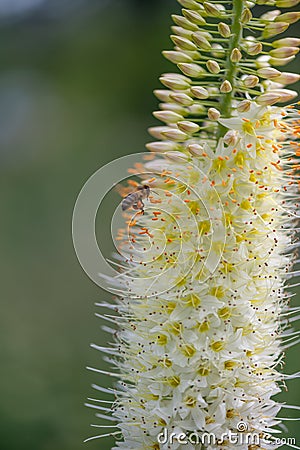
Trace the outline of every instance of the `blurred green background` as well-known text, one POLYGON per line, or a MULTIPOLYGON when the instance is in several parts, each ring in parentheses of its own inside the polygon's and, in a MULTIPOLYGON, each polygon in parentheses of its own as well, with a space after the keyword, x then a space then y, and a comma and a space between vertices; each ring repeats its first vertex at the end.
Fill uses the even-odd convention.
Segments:
MULTIPOLYGON (((93 411, 82 406, 87 396, 102 396, 91 389, 90 383, 110 385, 110 381, 86 370, 85 366, 105 367, 98 353, 88 348, 91 341, 102 345, 110 338, 100 330, 100 321, 94 317, 94 302, 111 298, 89 280, 79 265, 72 246, 71 231, 72 210, 77 196, 85 180, 101 166, 119 156, 144 150, 144 143, 148 141, 147 127, 155 122, 150 114, 158 105, 151 91, 159 85, 157 77, 172 66, 161 57, 161 50, 172 47, 168 37, 171 13, 180 10, 175 0, 0 0, 0 127, 1 215, 0 226, 2 254, 1 265, 2 304, 0 320, 1 354, 0 389, 0 448, 4 450, 47 450, 110 449, 113 441, 103 440, 82 444, 83 439, 99 431, 88 427, 94 421, 93 411)), ((298 380, 289 383, 289 391, 281 398, 295 404, 300 404, 298 380)), ((299 369, 298 348, 290 351, 285 372, 292 373, 299 369)), ((297 436, 297 422, 291 422, 289 436, 297 436)), ((110 252, 111 244, 102 241, 104 251, 110 252)), ((110 223, 103 221, 103 230, 110 223)), ((294 412, 287 410, 289 417, 294 412)))

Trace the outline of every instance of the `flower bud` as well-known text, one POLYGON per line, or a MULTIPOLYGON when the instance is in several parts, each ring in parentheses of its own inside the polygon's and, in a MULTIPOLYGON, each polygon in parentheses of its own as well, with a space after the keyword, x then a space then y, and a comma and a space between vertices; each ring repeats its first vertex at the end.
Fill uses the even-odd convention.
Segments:
POLYGON ((162 139, 162 140, 166 139, 164 135, 162 133, 167 131, 171 128, 168 126, 155 126, 157 127, 152 127, 148 128, 148 133, 152 136, 158 139, 162 139))
POLYGON ((206 113, 206 108, 200 103, 195 103, 188 108, 189 112, 189 114, 197 116, 198 115, 202 115, 206 113))
POLYGON ((242 56, 242 55, 239 49, 238 48, 234 48, 231 53, 230 58, 231 61, 235 63, 239 62, 241 60, 242 56))
POLYGON ((178 64, 179 69, 186 75, 191 77, 196 78, 200 77, 203 75, 204 71, 202 67, 196 64, 192 63, 182 63, 178 64))
POLYGON ((210 120, 217 121, 220 117, 220 111, 215 108, 209 108, 208 111, 208 117, 210 120))
POLYGON ((211 55, 216 58, 223 58, 224 56, 224 49, 221 44, 215 43, 213 43, 212 46, 211 55))
POLYGON ((166 152, 164 155, 164 157, 166 157, 171 160, 177 162, 182 162, 187 160, 188 158, 189 157, 185 154, 179 151, 169 151, 171 152, 166 152))
POLYGON ((274 81, 285 85, 292 84, 300 80, 300 75, 293 73, 286 72, 282 72, 280 76, 275 78, 274 81))
POLYGON ((270 64, 271 64, 275 66, 283 66, 289 63, 295 59, 295 55, 294 55, 287 58, 270 58, 269 60, 270 64))
POLYGON ((218 17, 219 17, 222 15, 222 11, 223 11, 220 7, 220 5, 216 5, 209 2, 204 2, 203 5, 206 12, 209 16, 218 17))
POLYGON ((298 38, 294 38, 294 37, 292 38, 283 38, 279 40, 274 41, 272 44, 272 46, 276 48, 283 47, 288 47, 290 46, 295 47, 300 45, 300 39, 298 38))
POLYGON ((243 81, 244 85, 248 88, 252 88, 256 86, 259 82, 259 78, 257 76, 253 75, 248 75, 243 81))
POLYGON ((277 0, 276 3, 276 5, 277 7, 286 8, 292 7, 298 5, 300 0, 277 0))
POLYGON ((271 57, 278 58, 287 58, 291 56, 295 55, 299 52, 299 48, 297 47, 279 47, 281 48, 276 48, 270 51, 269 53, 271 57))
POLYGON ((285 22, 273 22, 268 24, 267 24, 263 31, 262 36, 264 38, 269 38, 277 35, 286 31, 289 26, 289 24, 285 22))
POLYGON ((178 129, 175 129, 169 128, 169 130, 162 132, 162 135, 171 140, 172 141, 179 142, 184 141, 188 139, 188 135, 178 129))
POLYGON ((290 24, 294 23, 298 21, 300 17, 300 12, 299 12, 293 11, 295 12, 289 12, 282 14, 277 17, 276 16, 275 22, 280 21, 285 22, 290 24))
POLYGON ((194 10, 198 10, 199 8, 199 3, 198 3, 194 0, 178 0, 178 1, 184 8, 188 8, 194 10))
POLYGON ((181 79, 165 76, 159 78, 162 84, 171 89, 178 90, 185 90, 189 88, 190 86, 190 84, 186 81, 181 79))
POLYGON ((193 134, 199 131, 200 130, 200 126, 197 124, 191 121, 182 121, 177 123, 178 128, 182 131, 189 134, 193 134))
POLYGON ((244 24, 248 23, 252 18, 253 17, 251 12, 249 8, 245 8, 242 13, 241 18, 241 22, 244 24))
POLYGON ((218 74, 220 71, 221 70, 219 65, 216 61, 210 60, 208 60, 206 64, 206 66, 210 73, 218 74))
POLYGON ((258 85, 259 81, 259 78, 254 75, 248 75, 243 81, 245 86, 249 88, 252 88, 258 85))
POLYGON ((198 144, 189 144, 187 148, 191 155, 197 157, 201 156, 202 155, 204 150, 202 146, 198 144))
POLYGON ((269 21, 273 21, 279 14, 280 16, 281 11, 279 10, 272 10, 265 13, 260 16, 260 19, 264 21, 266 20, 269 21))
POLYGON ((146 148, 150 151, 152 152, 163 153, 169 151, 175 150, 177 147, 176 143, 171 141, 160 141, 156 142, 153 142, 146 144, 146 148))
POLYGON ((228 145, 230 145, 235 146, 238 140, 238 138, 239 134, 237 130, 229 130, 225 135, 223 139, 224 142, 228 145))
POLYGON ((196 25, 188 20, 188 19, 179 15, 172 15, 172 18, 175 24, 178 25, 178 26, 191 31, 195 31, 198 29, 197 25, 196 25))
POLYGON ((169 123, 175 123, 179 121, 183 120, 183 117, 177 113, 176 113, 172 111, 166 111, 156 111, 153 113, 154 117, 164 122, 169 123))
POLYGON ((195 44, 191 41, 189 39, 174 35, 170 35, 172 40, 175 44, 176 45, 183 50, 193 50, 191 51, 197 50, 197 48, 195 44))
POLYGON ((251 105, 251 101, 249 100, 244 100, 242 101, 238 104, 237 109, 240 112, 248 112, 250 109, 251 105))
POLYGON ((262 78, 271 79, 281 75, 281 72, 276 69, 272 67, 265 67, 267 68, 262 68, 257 70, 257 74, 262 78))
POLYGON ((209 96, 208 90, 201 86, 193 86, 192 88, 191 86, 191 91, 194 96, 198 99, 207 99, 209 96))
POLYGON ((194 42, 196 43, 199 48, 203 50, 207 50, 207 51, 211 49, 211 45, 202 32, 195 32, 197 33, 193 33, 192 37, 194 42))
POLYGON ((193 99, 188 95, 184 93, 180 93, 176 92, 170 94, 170 98, 181 105, 185 106, 189 106, 193 104, 193 99))
MULTIPOLYGON (((160 103, 159 106, 161 110, 166 111, 171 111, 177 113, 177 114, 185 116, 186 112, 186 110, 183 106, 173 102, 171 103, 160 103)), ((171 100, 172 102, 172 99, 171 100)))
POLYGON ((299 94, 295 91, 286 89, 276 89, 271 91, 273 93, 280 96, 279 102, 288 102, 297 97, 298 95, 299 94))
POLYGON ((171 28, 174 34, 175 34, 182 37, 187 39, 191 39, 192 37, 193 31, 184 29, 183 27, 177 26, 172 26, 171 28))
POLYGON ((193 60, 191 57, 186 54, 182 52, 176 51, 163 51, 162 53, 164 57, 175 64, 182 63, 192 62, 193 60))
POLYGON ((183 9, 183 13, 186 18, 191 22, 198 25, 206 25, 206 22, 199 12, 183 9))
POLYGON ((260 105, 266 106, 268 105, 272 105, 280 101, 281 96, 279 94, 275 94, 273 91, 261 95, 257 97, 255 101, 260 105))
POLYGON ((154 90, 154 95, 160 100, 164 102, 166 101, 166 102, 170 101, 170 96, 171 92, 168 90, 154 90))
POLYGON ((262 52, 263 48, 262 44, 259 42, 248 42, 246 46, 246 50, 248 54, 253 56, 258 54, 262 52))
POLYGON ((220 22, 218 25, 218 30, 221 35, 222 36, 226 38, 230 37, 231 33, 230 27, 225 23, 224 22, 220 22))
POLYGON ((221 84, 220 91, 222 93, 228 93, 232 91, 232 87, 231 83, 227 80, 226 80, 221 84))

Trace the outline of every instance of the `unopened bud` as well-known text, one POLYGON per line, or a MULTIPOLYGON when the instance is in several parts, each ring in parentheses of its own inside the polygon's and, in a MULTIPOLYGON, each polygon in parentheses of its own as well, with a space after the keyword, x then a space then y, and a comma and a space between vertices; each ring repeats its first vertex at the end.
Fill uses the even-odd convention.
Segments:
POLYGON ((218 25, 218 30, 221 35, 222 36, 226 38, 230 37, 231 33, 230 27, 225 23, 221 22, 218 25))
POLYGON ((174 142, 168 141, 162 141, 160 142, 153 142, 146 144, 146 148, 150 151, 152 152, 163 153, 169 151, 175 150, 177 146, 178 145, 174 142))
POLYGON ((248 54, 253 56, 259 54, 263 49, 263 47, 261 43, 259 42, 251 42, 247 43, 246 50, 248 54))
POLYGON ((192 88, 191 86, 191 91, 194 96, 198 99, 207 99, 209 96, 208 90, 203 87, 199 86, 193 86, 192 88))
POLYGON ((182 52, 176 51, 163 51, 162 53, 165 58, 172 62, 176 64, 181 63, 185 63, 192 62, 193 60, 191 57, 186 54, 182 52))
POLYGON ((193 50, 191 51, 197 50, 197 48, 195 44, 193 42, 186 38, 180 37, 182 36, 171 35, 171 38, 174 43, 180 48, 184 50, 193 50))
POLYGON ((241 18, 241 22, 244 24, 248 23, 252 18, 253 17, 251 12, 249 8, 245 8, 242 13, 241 18))
POLYGON ((275 78, 274 81, 285 85, 292 84, 300 80, 300 75, 293 73, 286 72, 282 72, 280 76, 275 78))
POLYGON ((288 64, 295 59, 295 55, 294 55, 287 58, 270 58, 269 61, 272 65, 277 67, 286 65, 288 64))
POLYGON ((167 131, 171 128, 167 126, 155 126, 157 127, 152 127, 148 128, 148 133, 152 136, 158 139, 165 139, 165 137, 162 133, 167 131))
POLYGON ((206 113, 206 108, 201 104, 199 103, 195 103, 189 107, 189 114, 197 116, 202 115, 206 113))
POLYGON ((224 56, 224 49, 221 44, 213 43, 212 46, 211 55, 216 58, 223 58, 224 56))
POLYGON ((231 83, 227 80, 226 80, 221 84, 220 91, 222 93, 228 93, 232 91, 232 87, 231 83))
POLYGON ((230 58, 231 61, 235 63, 239 62, 241 60, 242 56, 242 55, 239 49, 238 48, 234 48, 231 53, 230 58))
POLYGON ((205 50, 209 50, 211 49, 211 45, 202 32, 195 32, 197 33, 193 33, 192 37, 194 42, 195 42, 200 49, 205 50))
MULTIPOLYGON (((171 111, 184 116, 186 113, 186 109, 181 105, 173 102, 171 103, 160 103, 159 106, 161 110, 166 111, 171 111)), ((172 102, 172 99, 171 100, 172 102)))
POLYGON ((181 131, 182 130, 177 129, 173 128, 175 129, 170 128, 169 130, 162 132, 162 135, 171 140, 172 141, 179 142, 184 141, 188 139, 188 135, 181 131))
POLYGON ((300 39, 298 38, 294 38, 294 37, 292 38, 283 38, 279 40, 274 41, 272 44, 272 46, 276 48, 283 47, 291 47, 289 46, 295 47, 300 45, 300 39))
POLYGON ((207 14, 210 16, 216 17, 220 17, 222 14, 222 10, 220 7, 220 5, 216 5, 209 2, 204 2, 203 5, 207 14))
POLYGON ((298 5, 300 0, 277 0, 276 2, 276 6, 278 7, 287 8, 292 7, 298 5))
POLYGON ((223 140, 227 145, 231 145, 233 146, 237 144, 239 134, 237 130, 229 130, 225 135, 223 139, 223 140))
POLYGON ((191 22, 197 25, 206 25, 206 22, 199 12, 195 11, 187 10, 188 9, 183 9, 183 13, 186 18, 191 22))
POLYGON ((194 0, 178 0, 178 1, 184 8, 188 8, 194 10, 198 10, 199 8, 199 3, 198 3, 194 0))
POLYGON ((178 26, 172 26, 171 28, 174 34, 175 34, 182 37, 187 39, 191 39, 193 33, 194 32, 190 30, 186 30, 185 28, 178 26))
POLYGON ((170 96, 171 92, 168 90, 154 90, 154 95, 160 100, 164 102, 170 101, 170 96))
POLYGON ((196 64, 192 63, 181 63, 177 65, 183 73, 188 76, 195 78, 201 77, 203 75, 203 71, 204 72, 202 67, 196 64))
POLYGON ((265 21, 265 20, 269 21, 273 21, 279 14, 280 16, 281 11, 279 10, 270 10, 272 11, 268 11, 260 16, 260 19, 265 21))
POLYGON ((188 155, 185 155, 184 153, 177 151, 169 151, 171 152, 166 152, 164 155, 164 157, 166 157, 171 160, 177 162, 182 162, 187 160, 188 159, 188 155))
POLYGON ((269 53, 271 57, 278 58, 287 58, 291 56, 295 55, 299 52, 299 48, 297 47, 279 47, 281 48, 276 48, 270 51, 269 53))
POLYGON ((170 98, 181 105, 185 106, 189 106, 193 104, 193 99, 188 95, 184 93, 176 92, 170 94, 170 98))
POLYGON ((182 131, 189 134, 193 134, 199 131, 200 130, 200 126, 197 124, 191 121, 182 121, 177 123, 178 128, 182 131))
POLYGON ((197 157, 201 156, 202 155, 204 150, 202 146, 198 144, 189 144, 187 148, 191 155, 197 157))
POLYGON ((210 73, 218 74, 220 71, 221 70, 219 65, 216 61, 210 60, 208 60, 206 64, 206 66, 210 73))
POLYGON ((267 68, 262 68, 257 70, 257 74, 262 78, 271 79, 277 77, 282 73, 276 69, 272 67, 265 67, 267 68))
POLYGON ((300 17, 300 12, 289 12, 282 14, 277 17, 276 17, 275 21, 280 21, 285 22, 290 24, 294 23, 298 21, 300 17))
POLYGON ((253 75, 248 75, 243 81, 244 85, 248 88, 252 88, 256 86, 259 82, 259 78, 257 76, 253 75))
POLYGON ((153 113, 154 117, 164 122, 169 123, 175 123, 179 121, 183 120, 183 117, 177 113, 176 113, 172 111, 166 111, 156 111, 153 113))
POLYGON ((172 15, 172 18, 175 24, 183 28, 191 31, 195 31, 198 29, 197 25, 196 25, 188 20, 188 19, 182 16, 178 15, 172 15))
POLYGON ((251 105, 251 101, 249 100, 244 100, 242 101, 238 104, 237 109, 240 112, 248 112, 250 109, 251 105))
POLYGON ((220 111, 215 108, 209 108, 208 111, 208 118, 211 120, 217 121, 220 117, 221 116, 220 111))
POLYGON ((272 22, 268 24, 267 24, 265 28, 264 27, 263 35, 262 33, 263 38, 269 38, 277 35, 286 31, 289 26, 289 24, 285 22, 272 22))
POLYGON ((280 101, 280 97, 281 98, 279 94, 276 94, 272 92, 271 92, 260 95, 259 97, 256 97, 256 103, 259 103, 257 104, 265 106, 269 105, 273 105, 279 101, 280 101))
POLYGON ((280 100, 277 101, 281 102, 288 102, 297 97, 298 95, 299 94, 295 91, 286 89, 276 89, 272 91, 275 95, 279 95, 280 96, 280 100))
POLYGON ((171 89, 178 90, 184 90, 189 89, 190 85, 188 82, 182 79, 165 76, 159 78, 162 84, 171 89))

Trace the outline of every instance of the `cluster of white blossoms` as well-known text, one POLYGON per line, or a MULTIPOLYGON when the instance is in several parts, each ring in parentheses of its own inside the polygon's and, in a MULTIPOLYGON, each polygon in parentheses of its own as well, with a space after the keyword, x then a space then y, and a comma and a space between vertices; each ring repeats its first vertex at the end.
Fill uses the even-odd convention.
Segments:
MULTIPOLYGON (((262 441, 255 448, 277 448, 272 439, 282 420, 275 417, 284 405, 272 399, 292 376, 280 373, 283 351, 298 340, 298 334, 289 327, 289 319, 296 320, 299 310, 288 306, 290 295, 285 288, 286 279, 291 278, 295 247, 294 237, 297 218, 299 127, 297 104, 278 106, 274 104, 292 100, 298 94, 283 87, 298 80, 298 76, 275 68, 291 61, 298 51, 299 39, 286 37, 270 42, 270 38, 278 35, 299 18, 300 13, 272 10, 255 19, 251 11, 254 4, 274 5, 278 8, 294 7, 299 1, 291 0, 204 2, 200 0, 178 0, 183 7, 182 16, 175 15, 172 39, 175 49, 164 53, 183 73, 164 74, 160 80, 167 89, 154 91, 162 103, 154 115, 166 124, 148 130, 158 140, 147 145, 151 152, 144 164, 132 171, 151 189, 149 202, 145 199, 145 210, 128 219, 129 233, 120 232, 119 238, 127 255, 126 285, 116 303, 104 305, 118 312, 119 316, 108 316, 108 320, 118 326, 117 331, 107 328, 116 338, 109 348, 93 346, 108 354, 117 371, 108 374, 120 380, 113 389, 98 388, 115 395, 110 406, 89 405, 101 411, 97 416, 110 421, 102 436, 115 435, 118 439, 115 448, 136 450, 201 449, 201 445, 179 442, 160 443, 157 436, 165 430, 180 435, 213 433, 220 440, 225 433, 237 431, 239 422, 247 423, 247 433, 259 433, 262 441)), ((208 449, 231 449, 238 446, 226 441, 206 445, 208 449)), ((239 443, 240 450, 254 449, 247 443, 239 443)), ((122 284, 122 272, 118 280, 118 289, 122 284)))

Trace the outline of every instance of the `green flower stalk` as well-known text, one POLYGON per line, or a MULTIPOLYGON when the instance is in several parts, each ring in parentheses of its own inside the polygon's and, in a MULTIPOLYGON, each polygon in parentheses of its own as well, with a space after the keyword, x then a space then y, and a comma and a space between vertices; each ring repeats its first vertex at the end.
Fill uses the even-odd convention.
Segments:
MULTIPOLYGON (((299 19, 300 13, 277 8, 294 8, 300 0, 214 1, 178 0, 182 7, 182 15, 173 15, 172 40, 175 48, 162 53, 180 70, 162 75, 160 80, 164 88, 154 91, 161 104, 153 116, 164 123, 148 130, 156 140, 146 145, 150 153, 143 164, 132 170, 150 189, 143 198, 141 194, 128 198, 136 212, 134 219, 127 213, 130 232, 128 241, 121 232, 119 238, 127 254, 127 271, 131 277, 115 305, 105 304, 108 308, 118 311, 119 316, 109 316, 109 320, 118 326, 113 344, 107 348, 93 346, 109 354, 117 371, 109 373, 120 380, 115 388, 105 391, 115 394, 111 406, 89 405, 106 412, 97 415, 112 421, 103 436, 114 435, 119 438, 114 449, 150 450, 169 449, 234 449, 238 443, 231 440, 230 433, 239 431, 239 449, 277 448, 282 445, 276 437, 283 419, 276 416, 285 406, 273 399, 287 380, 298 376, 282 374, 280 368, 284 351, 299 340, 298 333, 288 327, 298 317, 299 308, 289 309, 289 294, 286 290, 286 280, 299 273, 291 268, 297 246, 294 241, 297 219, 299 128, 297 103, 289 104, 298 94, 285 87, 299 80, 299 75, 282 71, 281 67, 293 60, 299 51, 300 39, 278 36, 299 19), (255 18, 255 4, 276 7, 255 18), (260 441, 247 442, 247 433, 260 441)), ((117 282, 122 285, 122 271, 117 282)))

